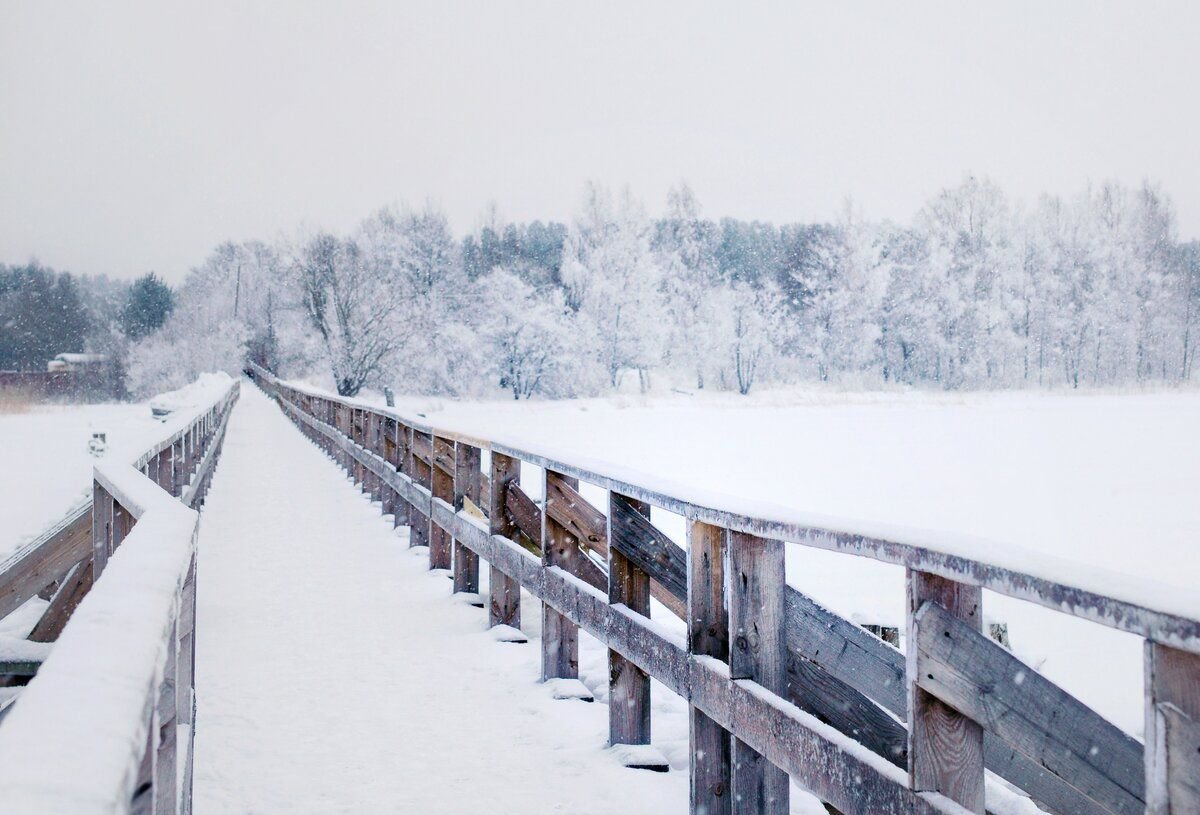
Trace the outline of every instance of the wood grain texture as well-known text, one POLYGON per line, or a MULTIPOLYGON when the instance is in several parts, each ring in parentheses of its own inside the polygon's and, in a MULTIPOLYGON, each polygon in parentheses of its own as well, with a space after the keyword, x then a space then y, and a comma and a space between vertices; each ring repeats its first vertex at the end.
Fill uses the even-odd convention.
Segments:
POLYGON ((92 502, 88 501, 73 508, 66 516, 36 539, 24 545, 0 564, 0 618, 4 617, 62 577, 76 564, 92 556, 92 502))
MULTIPOLYGON (((729 656, 729 621, 724 595, 725 551, 725 531, 697 520, 688 523, 687 592, 688 651, 692 654, 710 657, 727 663, 729 656)), ((694 705, 689 712, 689 764, 690 812, 712 815, 727 815, 732 812, 732 742, 730 733, 694 705)))
MULTIPOLYGON (((609 744, 650 744, 651 738, 650 678, 646 672, 611 648, 608 653, 609 661, 609 744)), ((607 589, 610 603, 623 605, 631 611, 650 617, 650 577, 630 561, 616 547, 606 546, 608 553, 607 589)), ((629 501, 618 494, 610 492, 610 515, 614 504, 629 501)), ((649 508, 645 504, 629 502, 633 510, 648 514, 649 508)), ((556 501, 566 500, 560 494, 548 503, 548 513, 556 501)), ((559 484, 563 483, 557 479, 549 483, 559 484)))
MULTIPOLYGON (((509 538, 516 537, 516 526, 506 507, 508 489, 519 482, 520 472, 520 461, 501 454, 491 453, 489 488, 490 495, 489 502, 493 509, 489 516, 489 530, 491 534, 509 538)), ((489 622, 491 626, 506 625, 519 629, 521 620, 520 585, 514 576, 503 571, 493 562, 489 560, 489 622)))
POLYGON ((56 641, 76 608, 90 590, 95 578, 91 559, 73 567, 59 584, 58 588, 44 612, 28 636, 29 640, 36 642, 51 642, 56 641))
POLYGON ((916 680, 920 688, 989 730, 1026 755, 1038 758, 1046 768, 1110 811, 1122 815, 1140 815, 1145 809, 1144 751, 1141 744, 1013 656, 981 632, 933 602, 926 602, 914 617, 917 664, 916 680))
MULTIPOLYGON (((578 626, 548 603, 542 603, 542 679, 561 678, 578 678, 578 626)), ((547 513, 540 513, 542 522, 542 564, 547 567, 557 566, 569 572, 580 570, 580 560, 586 557, 580 549, 578 540, 547 513)), ((543 474, 543 494, 549 496, 549 484, 563 477, 547 469, 543 474)))
POLYGON ((909 569, 906 574, 908 609, 907 633, 909 692, 908 719, 909 741, 909 776, 912 787, 919 792, 935 792, 946 796, 970 811, 983 815, 985 808, 984 781, 983 732, 980 725, 923 689, 916 680, 922 669, 917 643, 920 637, 917 613, 927 602, 936 603, 977 632, 982 630, 981 590, 977 587, 954 582, 939 576, 909 569))
POLYGON ((1146 815, 1175 815, 1200 811, 1196 804, 1200 799, 1200 656, 1147 640, 1145 648, 1146 736, 1146 815))
MULTIPOLYGON (((456 443, 453 485, 453 498, 456 511, 463 509, 465 499, 478 505, 481 489, 481 453, 479 448, 462 443, 456 443)), ((453 547, 453 591, 475 593, 479 591, 479 560, 475 552, 455 540, 453 547)))
MULTIPOLYGON (((750 680, 781 697, 786 691, 786 653, 784 629, 784 543, 735 531, 730 534, 728 545, 729 581, 730 678, 750 680)), ((738 813, 787 813, 789 808, 789 785, 786 773, 737 736, 736 730, 732 754, 733 812, 738 813)))
MULTIPOLYGON (((621 526, 615 530, 610 530, 607 516, 583 498, 575 488, 562 479, 556 479, 551 486, 552 499, 548 504, 548 510, 555 519, 577 537, 580 543, 607 561, 610 537, 623 555, 644 571, 648 560, 669 549, 680 550, 672 541, 651 524, 648 528, 642 524, 621 526), (640 544, 636 541, 644 540, 646 535, 650 536, 648 543, 640 544)), ((668 588, 652 578, 650 582, 650 595, 682 620, 686 616, 685 592, 674 593, 678 586, 668 588)), ((668 566, 678 566, 679 557, 670 558, 672 552, 668 552, 668 566)), ((643 513, 648 523, 649 514, 643 513)))

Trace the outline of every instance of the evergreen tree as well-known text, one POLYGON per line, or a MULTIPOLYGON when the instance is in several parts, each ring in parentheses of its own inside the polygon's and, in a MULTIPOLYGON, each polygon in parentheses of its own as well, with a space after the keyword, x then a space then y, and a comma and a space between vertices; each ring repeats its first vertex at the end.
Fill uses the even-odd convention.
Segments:
POLYGON ((131 340, 136 341, 148 336, 163 325, 174 307, 174 297, 172 291, 153 271, 133 282, 130 288, 126 304, 122 312, 121 323, 126 336, 131 340))

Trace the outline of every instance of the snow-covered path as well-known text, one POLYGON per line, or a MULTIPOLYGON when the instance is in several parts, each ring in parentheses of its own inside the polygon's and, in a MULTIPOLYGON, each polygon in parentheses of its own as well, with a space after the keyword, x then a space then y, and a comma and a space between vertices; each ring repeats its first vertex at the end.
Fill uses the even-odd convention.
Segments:
MULTIPOLYGON (((406 540, 317 448, 308 442, 258 389, 246 383, 234 413, 202 520, 198 582, 197 686, 198 700, 195 770, 195 811, 200 815, 227 813, 437 812, 448 813, 654 813, 686 811, 687 771, 659 774, 624 769, 605 751, 606 705, 553 700, 538 681, 536 639, 526 646, 496 643, 487 635, 485 611, 454 601, 445 575, 427 571, 426 549, 408 549, 406 540)), ((537 616, 537 605, 526 602, 526 622, 537 616)))

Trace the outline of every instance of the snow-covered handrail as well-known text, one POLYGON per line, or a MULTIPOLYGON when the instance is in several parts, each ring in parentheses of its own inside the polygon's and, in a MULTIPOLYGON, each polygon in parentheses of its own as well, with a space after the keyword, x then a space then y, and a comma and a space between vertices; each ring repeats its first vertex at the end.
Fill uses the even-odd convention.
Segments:
MULTIPOLYGON (((589 632, 610 648, 610 743, 644 745, 649 742, 649 676, 662 682, 692 705, 692 811, 728 811, 728 797, 756 796, 750 811, 786 811, 787 774, 844 813, 1018 812, 1010 789, 984 780, 986 766, 1051 812, 1108 815, 1200 811, 1200 698, 1200 624, 1195 615, 1069 585, 1044 575, 955 553, 953 541, 923 545, 917 532, 889 537, 789 516, 785 508, 736 506, 603 463, 562 460, 535 447, 430 426, 400 413, 281 382, 260 367, 248 371, 310 438, 324 447, 409 530, 413 545, 428 545, 431 568, 452 568, 456 591, 477 592, 480 559, 491 565, 489 619, 493 625, 519 626, 522 589, 542 601, 543 679, 577 676, 577 629, 589 632), (1146 747, 981 633, 983 587, 1146 637, 1146 747), (825 548, 906 566, 908 603, 906 654, 820 606, 784 583, 784 542, 825 548), (682 550, 649 522, 651 504, 684 515, 689 547, 682 550), (685 619, 690 634, 684 643, 647 619, 651 594, 685 619), (541 467, 543 502, 532 501, 521 488, 520 463, 541 467), (577 490, 580 479, 609 490, 609 512, 590 506, 577 490), (481 471, 482 450, 490 451, 489 473, 481 471), (746 778, 732 772, 730 764, 751 767, 746 778)), ((634 751, 632 764, 654 764, 653 755, 634 751)))
POLYGON ((231 381, 216 398, 173 419, 163 439, 131 462, 103 461, 95 466, 92 508, 92 547, 88 560, 62 578, 46 615, 61 614, 65 623, 53 650, 0 726, 0 802, 5 810, 35 815, 55 813, 190 812, 193 697, 195 544, 199 514, 192 506, 202 503, 240 384, 231 381))
POLYGON ((574 456, 569 460, 535 441, 503 439, 436 425, 398 411, 280 381, 278 385, 306 397, 386 416, 418 432, 494 451, 628 496, 682 516, 741 532, 806 546, 845 553, 934 574, 1039 605, 1200 654, 1200 592, 1186 592, 1159 582, 1122 575, 1051 557, 1007 544, 929 530, 878 525, 798 512, 778 504, 737 498, 676 483, 611 462, 574 456))

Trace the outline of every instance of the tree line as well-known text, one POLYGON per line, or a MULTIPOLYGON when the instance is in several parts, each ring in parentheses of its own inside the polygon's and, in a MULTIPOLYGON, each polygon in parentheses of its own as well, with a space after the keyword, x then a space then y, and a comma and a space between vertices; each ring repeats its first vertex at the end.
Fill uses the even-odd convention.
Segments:
POLYGON ((651 384, 748 392, 762 384, 820 380, 867 387, 883 383, 946 389, 1095 386, 1191 380, 1200 325, 1200 244, 1180 242, 1171 201, 1154 185, 1096 184, 1069 198, 1045 195, 1030 208, 1015 204, 993 183, 970 177, 932 197, 907 224, 868 220, 848 204, 834 223, 783 225, 704 217, 695 195, 683 183, 670 191, 662 217, 651 217, 632 193, 589 184, 570 223, 506 223, 493 207, 473 233, 460 240, 437 207, 380 209, 347 233, 301 232, 280 240, 222 244, 193 271, 175 294, 176 307, 163 327, 131 347, 129 385, 141 393, 177 386, 205 369, 237 370, 246 355, 286 376, 316 376, 347 396, 384 383, 408 392, 465 397, 506 393, 515 398, 584 396, 651 384))
POLYGON ((56 271, 33 260, 23 265, 0 265, 0 370, 32 372, 46 370, 47 363, 59 354, 88 352, 106 355, 116 367, 118 380, 130 344, 144 339, 162 326, 173 307, 173 296, 168 286, 152 272, 132 282, 113 280, 105 276, 88 276, 56 271))

